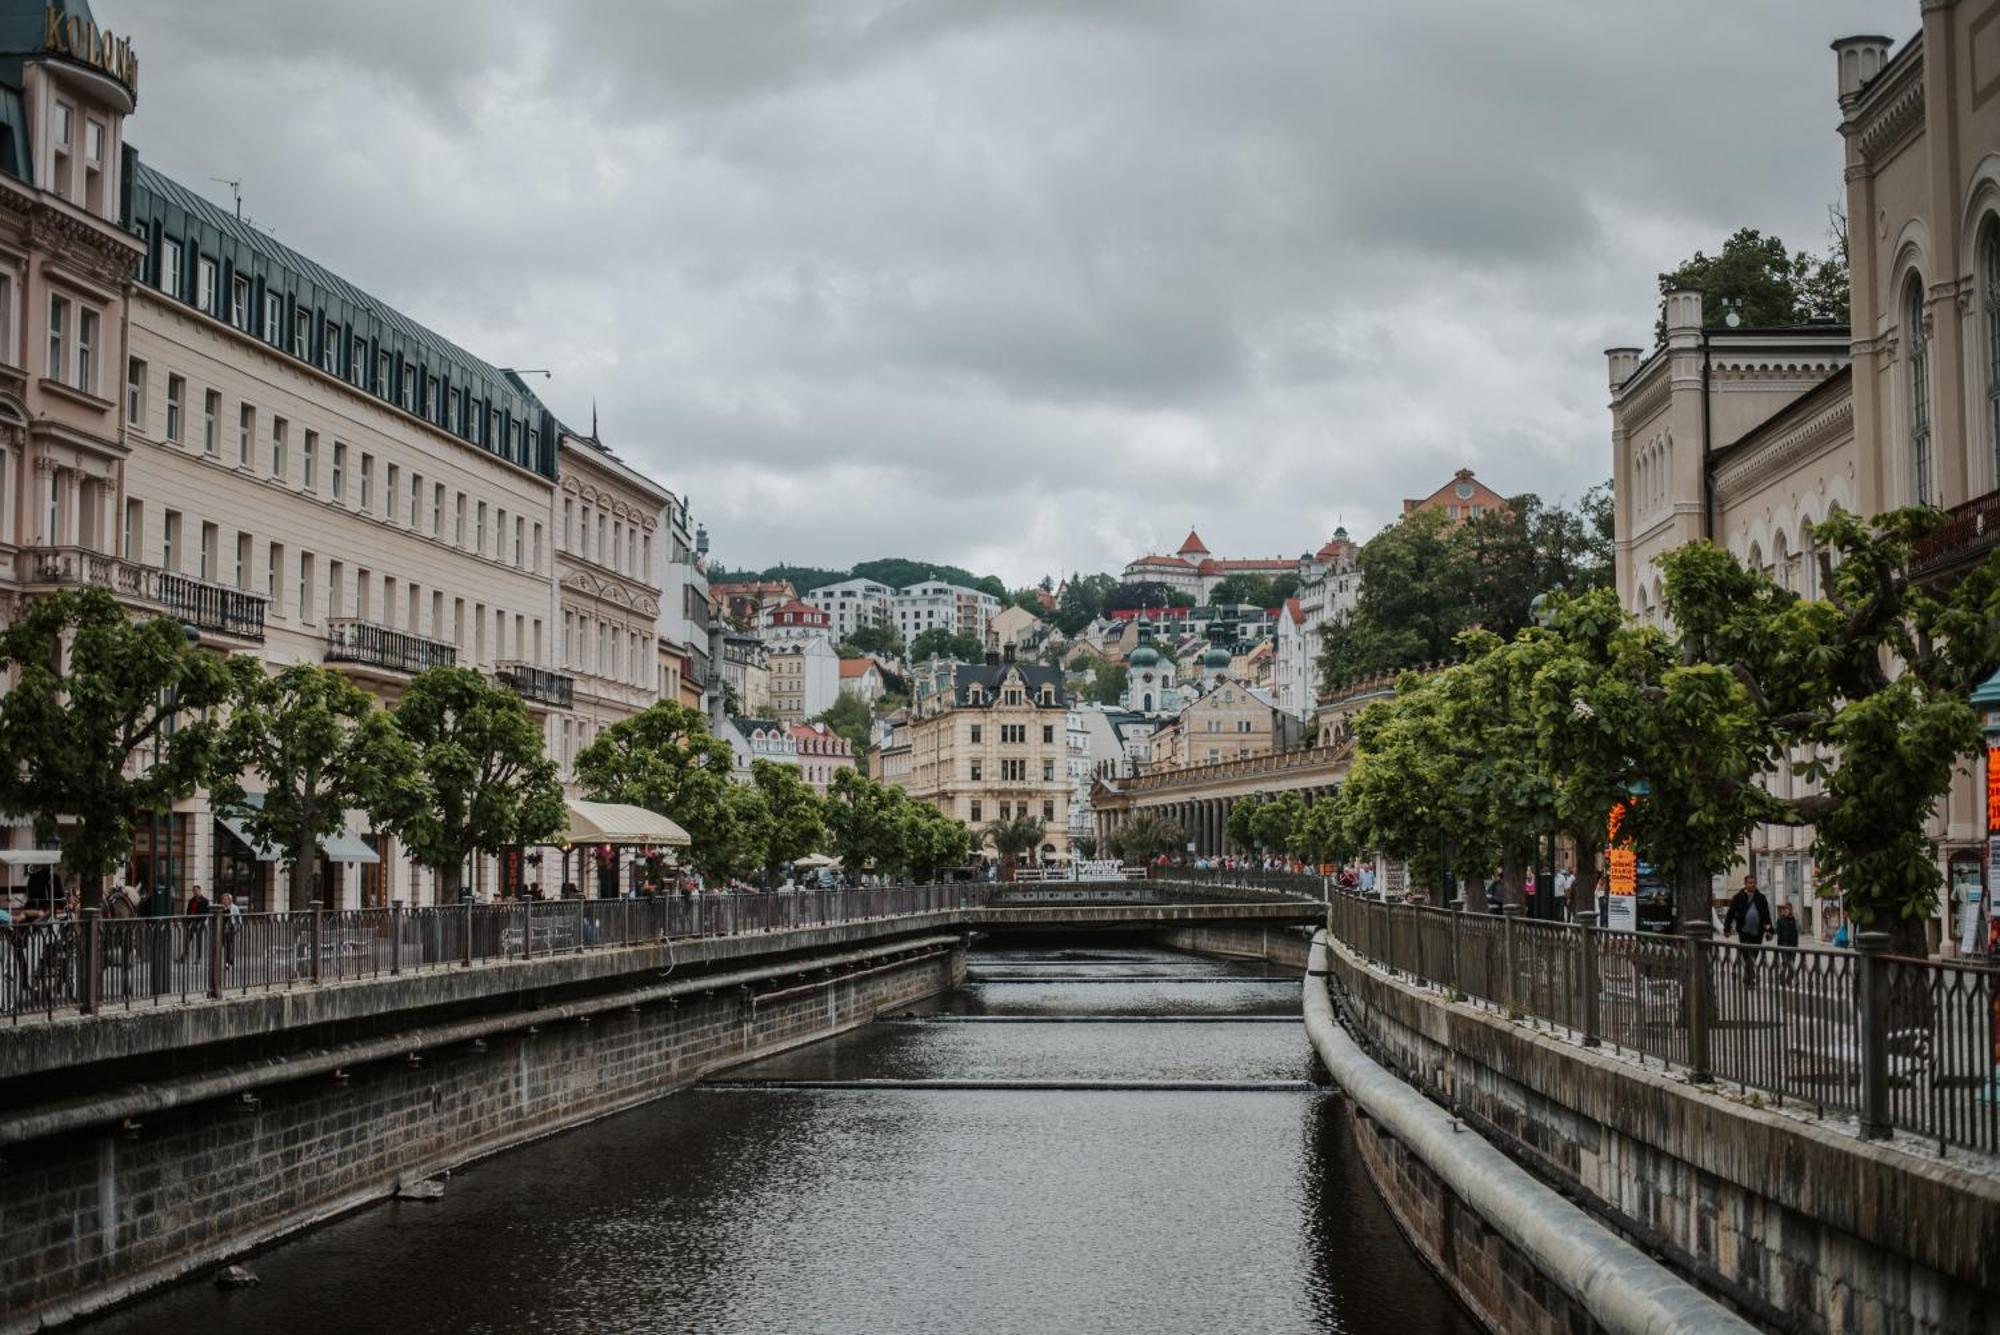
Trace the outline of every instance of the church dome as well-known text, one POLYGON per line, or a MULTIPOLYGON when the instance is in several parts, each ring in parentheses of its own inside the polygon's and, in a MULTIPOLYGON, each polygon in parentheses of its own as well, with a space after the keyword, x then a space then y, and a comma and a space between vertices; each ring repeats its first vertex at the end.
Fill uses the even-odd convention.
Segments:
POLYGON ((1207 669, 1227 669, 1231 664, 1232 656, 1227 649, 1219 645, 1214 645, 1204 652, 1201 661, 1202 666, 1207 669))
POLYGON ((1141 644, 1134 649, 1128 657, 1128 666, 1136 668, 1156 666, 1160 661, 1160 656, 1157 650, 1146 644, 1141 644))

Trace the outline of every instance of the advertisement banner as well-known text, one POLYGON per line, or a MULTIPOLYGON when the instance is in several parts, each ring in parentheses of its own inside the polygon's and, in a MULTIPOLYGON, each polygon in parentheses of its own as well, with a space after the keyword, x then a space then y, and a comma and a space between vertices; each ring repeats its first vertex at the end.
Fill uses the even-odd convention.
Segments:
POLYGON ((1626 808, 1622 803, 1612 806, 1607 823, 1607 854, 1606 877, 1608 895, 1605 926, 1615 930, 1638 931, 1637 893, 1637 855, 1629 840, 1623 838, 1621 829, 1626 808))

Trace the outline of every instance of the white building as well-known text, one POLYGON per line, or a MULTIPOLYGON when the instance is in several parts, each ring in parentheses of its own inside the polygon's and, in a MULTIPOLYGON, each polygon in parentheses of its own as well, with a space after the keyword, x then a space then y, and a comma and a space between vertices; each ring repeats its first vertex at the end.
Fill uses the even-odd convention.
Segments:
POLYGON ((1295 596, 1282 608, 1278 619, 1274 687, 1279 706, 1300 719, 1310 715, 1319 695, 1320 660, 1325 626, 1350 617, 1358 601, 1361 577, 1356 561, 1358 549, 1349 539, 1344 528, 1336 528, 1334 538, 1302 565, 1302 579, 1295 596))
POLYGON ((950 634, 969 634, 986 646, 993 620, 1000 612, 1000 599, 984 592, 939 581, 928 581, 907 586, 896 595, 893 606, 896 627, 907 644, 926 631, 940 628, 950 634))
POLYGON ((818 588, 803 595, 804 601, 828 614, 833 635, 836 641, 844 640, 857 629, 893 629, 896 622, 894 606, 898 592, 890 586, 866 579, 857 578, 818 588))
POLYGON ((823 636, 785 641, 770 646, 769 661, 770 703, 778 719, 787 722, 802 722, 817 716, 833 705, 840 691, 839 660, 828 639, 823 636))

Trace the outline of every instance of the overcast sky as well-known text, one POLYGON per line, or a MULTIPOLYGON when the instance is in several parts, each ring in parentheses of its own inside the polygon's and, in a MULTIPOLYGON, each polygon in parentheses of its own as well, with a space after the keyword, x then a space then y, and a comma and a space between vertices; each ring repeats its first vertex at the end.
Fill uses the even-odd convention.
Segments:
POLYGON ((1198 529, 1216 555, 1288 555, 1317 547, 1340 520, 1360 538, 1467 465, 1498 490, 1569 499, 1610 472, 1603 347, 1650 342, 1657 271, 1747 223, 1819 250, 1842 186, 1831 39, 1858 31, 1906 38, 1919 23, 1917 0, 1442 0, 1397 4, 1286 0, 341 0, 99 1, 98 19, 133 36, 143 64, 133 140, 152 163, 227 203, 219 177, 242 179, 246 213, 281 238, 497 364, 553 368, 546 397, 575 426, 598 404, 605 443, 690 498, 722 562, 840 565, 884 554, 950 561, 1021 584, 1052 571, 1111 569, 1198 529))

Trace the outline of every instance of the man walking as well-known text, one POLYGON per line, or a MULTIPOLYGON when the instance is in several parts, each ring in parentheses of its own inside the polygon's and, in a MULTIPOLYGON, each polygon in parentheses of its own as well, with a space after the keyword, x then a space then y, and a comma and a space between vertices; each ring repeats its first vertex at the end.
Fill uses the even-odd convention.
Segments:
MULTIPOLYGON (((1774 920, 1767 900, 1758 887, 1754 874, 1745 874, 1742 888, 1732 899, 1725 913, 1723 924, 1724 933, 1735 932, 1740 943, 1747 947, 1760 946, 1774 920)), ((1756 987, 1756 951, 1746 950, 1742 952, 1744 985, 1750 988, 1756 987)))
POLYGON ((1775 942, 1781 953, 1780 977, 1783 982, 1789 985, 1795 978, 1798 970, 1798 951, 1800 936, 1799 924, 1790 901, 1779 905, 1775 922, 1775 942))
POLYGON ((179 955, 179 963, 185 963, 191 948, 198 964, 202 957, 211 903, 198 883, 192 887, 186 907, 187 922, 185 926, 182 948, 179 955))
POLYGON ((1486 888, 1486 897, 1488 913, 1492 915, 1502 915, 1505 904, 1505 895, 1504 886, 1500 876, 1496 871, 1486 888))

